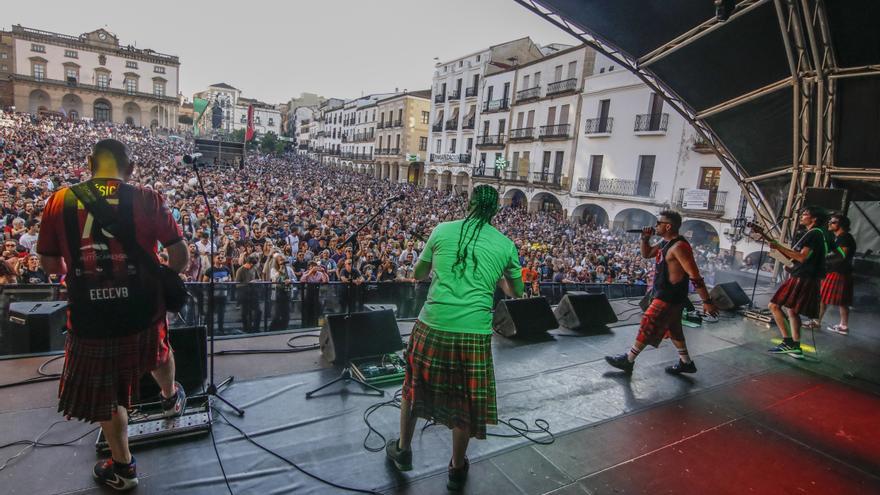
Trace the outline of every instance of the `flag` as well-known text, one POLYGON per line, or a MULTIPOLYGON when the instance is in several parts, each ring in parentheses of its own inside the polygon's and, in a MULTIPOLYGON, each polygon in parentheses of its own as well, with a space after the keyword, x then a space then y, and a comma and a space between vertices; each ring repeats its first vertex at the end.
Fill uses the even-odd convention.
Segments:
POLYGON ((253 117, 254 109, 253 105, 248 105, 247 122, 247 128, 245 138, 245 142, 251 141, 254 137, 254 132, 255 134, 254 128, 253 117))
POLYGON ((193 98, 193 110, 194 114, 193 123, 193 135, 197 134, 197 126, 198 122, 203 115, 208 106, 208 100, 200 98, 193 98))

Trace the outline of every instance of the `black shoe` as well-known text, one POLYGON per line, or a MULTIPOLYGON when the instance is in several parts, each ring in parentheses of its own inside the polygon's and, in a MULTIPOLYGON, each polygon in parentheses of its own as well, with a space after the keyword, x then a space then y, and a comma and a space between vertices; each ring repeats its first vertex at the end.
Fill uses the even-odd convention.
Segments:
POLYGON ((399 471, 408 471, 412 470, 412 450, 401 450, 399 447, 399 439, 392 439, 387 442, 385 451, 386 453, 386 457, 393 462, 399 471))
POLYGON ((135 488, 138 484, 135 459, 133 457, 130 465, 124 466, 117 464, 111 458, 96 463, 93 470, 93 477, 99 482, 119 491, 125 491, 135 488))
POLYGON ((689 363, 685 363, 680 360, 675 365, 669 366, 665 368, 666 373, 676 375, 684 373, 696 373, 697 371, 694 361, 690 361, 689 363))
POLYGON ((621 370, 627 373, 632 373, 634 365, 634 362, 630 362, 628 359, 627 354, 623 354, 615 356, 605 356, 606 362, 612 366, 621 370))
POLYGON ((172 397, 166 398, 161 397, 161 392, 160 394, 161 404, 163 411, 163 415, 168 418, 181 415, 185 409, 186 399, 186 394, 183 387, 179 382, 175 382, 176 392, 172 397))
POLYGON ((469 468, 469 462, 467 458, 465 458, 464 465, 458 468, 453 468, 451 461, 448 467, 448 474, 447 489, 451 491, 458 491, 462 490, 466 481, 469 468))

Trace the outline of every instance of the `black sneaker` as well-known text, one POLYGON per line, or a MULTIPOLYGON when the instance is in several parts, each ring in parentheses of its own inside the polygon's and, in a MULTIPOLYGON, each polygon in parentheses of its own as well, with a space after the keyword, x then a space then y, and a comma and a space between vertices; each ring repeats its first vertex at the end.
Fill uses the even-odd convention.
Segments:
POLYGON ((96 463, 93 470, 93 475, 96 480, 118 491, 125 491, 135 488, 138 484, 138 480, 135 461, 133 457, 130 465, 124 465, 116 464, 111 458, 96 463))
POLYGON ((783 342, 773 348, 769 349, 768 352, 776 354, 787 354, 799 359, 803 358, 803 352, 800 347, 800 345, 794 346, 783 342))
POLYGON ((184 411, 187 397, 183 387, 179 382, 175 382, 176 392, 172 397, 166 398, 160 396, 162 409, 163 409, 163 415, 168 418, 181 415, 184 411))
POLYGON ((387 459, 391 460, 395 465, 399 471, 408 471, 412 470, 412 450, 403 450, 399 448, 399 439, 392 439, 387 442, 385 451, 387 459))
POLYGON ((634 365, 634 362, 630 362, 628 359, 627 354, 623 354, 615 356, 605 356, 606 362, 612 366, 621 370, 627 373, 632 373, 634 365))
POLYGON ((462 490, 466 481, 469 468, 469 462, 467 458, 465 458, 464 465, 458 468, 453 468, 451 461, 448 467, 448 474, 447 489, 451 491, 458 491, 462 490))
POLYGON ((675 365, 669 366, 665 368, 666 373, 676 375, 684 373, 696 373, 697 371, 694 361, 690 361, 689 363, 685 363, 680 360, 675 365))

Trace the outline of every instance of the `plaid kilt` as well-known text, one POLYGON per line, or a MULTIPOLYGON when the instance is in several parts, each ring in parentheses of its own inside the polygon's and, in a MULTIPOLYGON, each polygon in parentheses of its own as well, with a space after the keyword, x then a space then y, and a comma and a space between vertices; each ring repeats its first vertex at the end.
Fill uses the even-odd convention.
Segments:
POLYGON ((684 335, 681 320, 684 304, 674 304, 654 298, 642 318, 636 340, 641 343, 658 347, 662 340, 667 337, 679 341, 684 340, 684 335))
POLYGON ((164 318, 151 328, 129 336, 99 339, 78 338, 73 331, 68 333, 65 348, 65 361, 60 383, 58 411, 68 418, 75 418, 90 422, 109 421, 118 405, 129 409, 133 400, 138 400, 140 379, 146 373, 154 370, 169 359, 170 349, 166 322, 164 318))
POLYGON ((432 329, 418 320, 413 328, 406 353, 407 368, 401 396, 411 402, 414 416, 432 420, 451 428, 457 427, 468 428, 471 436, 481 439, 486 439, 486 424, 497 424, 497 411, 494 369, 491 351, 491 335, 450 332, 432 329))
POLYGON ((827 274, 822 283, 820 293, 822 302, 827 305, 842 306, 851 306, 853 298, 853 281, 851 275, 832 272, 827 274))
POLYGON ((814 278, 789 277, 777 290, 771 300, 771 302, 793 310, 798 314, 804 315, 809 318, 817 318, 819 313, 820 293, 819 280, 814 278))

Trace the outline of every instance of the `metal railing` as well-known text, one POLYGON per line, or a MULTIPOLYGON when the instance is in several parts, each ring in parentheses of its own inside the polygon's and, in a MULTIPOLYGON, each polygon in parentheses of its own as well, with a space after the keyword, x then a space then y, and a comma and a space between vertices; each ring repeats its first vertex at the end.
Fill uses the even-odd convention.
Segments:
POLYGON ((651 198, 655 197, 658 182, 640 182, 633 180, 603 178, 599 180, 598 189, 595 189, 595 181, 591 182, 589 178, 579 178, 576 188, 577 192, 584 192, 622 196, 651 198))
MULTIPOLYGON (((377 129, 381 129, 385 128, 385 123, 384 121, 380 121, 376 126, 377 129)), ((387 126, 390 127, 390 126, 391 125, 387 126)), ((389 123, 390 125, 390 122, 389 123)))
POLYGON ((458 118, 453 118, 455 119, 450 119, 445 122, 445 130, 449 131, 450 130, 457 130, 458 128, 458 118))
POLYGON ((430 153, 430 162, 438 163, 442 162, 449 163, 462 163, 467 164, 471 162, 472 155, 468 153, 467 154, 447 153, 430 153))
POLYGON ((703 212, 707 214, 718 215, 723 215, 725 211, 726 198, 728 191, 709 190, 708 199, 704 207, 695 208, 691 207, 685 208, 683 202, 685 188, 680 188, 677 193, 674 204, 676 208, 686 211, 696 213, 703 212))
MULTIPOLYGON (((132 92, 123 88, 114 88, 109 86, 109 84, 99 84, 95 85, 87 84, 78 81, 75 86, 79 88, 99 91, 113 95, 128 96, 133 96, 162 100, 168 102, 178 102, 177 97, 141 92, 132 92)), ((68 87, 71 85, 65 80, 60 80, 16 74, 10 76, 14 80, 20 80, 37 82, 43 84, 49 84, 55 86, 63 86, 68 87)))
POLYGON ((476 145, 479 147, 504 146, 505 142, 505 134, 496 134, 494 135, 485 135, 477 137, 476 145))
POLYGON ((390 126, 396 128, 398 127, 403 127, 402 120, 395 120, 392 126, 390 126))
POLYGON ((469 98, 471 97, 475 97, 477 96, 478 88, 476 87, 470 87, 465 89, 465 97, 469 98))
POLYGON ((448 100, 455 100, 460 99, 461 95, 460 91, 453 91, 448 94, 448 100))
POLYGON ((470 117, 472 118, 463 121, 462 125, 462 129, 465 130, 473 130, 475 127, 475 116, 470 117))
POLYGON ((613 128, 613 118, 609 117, 604 119, 599 118, 587 119, 585 123, 585 133, 588 135, 592 134, 611 133, 613 128))
POLYGON ((525 101, 531 99, 539 98, 541 94, 541 86, 534 86, 534 87, 521 90, 517 92, 516 97, 517 101, 525 101))
POLYGON ((401 149, 397 148, 384 148, 380 149, 378 148, 374 150, 374 155, 398 155, 401 149))
POLYGON ((443 103, 446 99, 446 94, 444 93, 440 93, 442 94, 436 94, 434 98, 434 102, 437 103, 443 103))
POLYGON ((485 101, 483 105, 483 112, 491 112, 505 110, 509 109, 509 103, 508 98, 504 98, 496 100, 485 101))
POLYGON ((653 114, 642 114, 636 115, 634 130, 636 132, 663 132, 667 131, 669 113, 655 113, 653 114))
POLYGON ((562 174, 553 173, 549 172, 532 172, 532 179, 534 183, 538 183, 557 186, 561 186, 562 180, 562 174))
POLYGON ((509 134, 509 138, 511 141, 516 140, 530 139, 534 139, 534 127, 528 127, 526 128, 511 129, 509 134))
POLYGON ((370 160, 374 159, 372 154, 359 153, 355 153, 353 157, 354 159, 359 160, 370 160))
POLYGON ((539 137, 543 139, 548 138, 569 137, 571 125, 569 124, 562 124, 558 125, 553 125, 541 126, 539 133, 539 137))
POLYGON ((562 92, 576 90, 577 86, 577 78, 572 78, 548 84, 547 89, 547 94, 554 94, 562 92))

